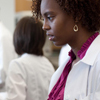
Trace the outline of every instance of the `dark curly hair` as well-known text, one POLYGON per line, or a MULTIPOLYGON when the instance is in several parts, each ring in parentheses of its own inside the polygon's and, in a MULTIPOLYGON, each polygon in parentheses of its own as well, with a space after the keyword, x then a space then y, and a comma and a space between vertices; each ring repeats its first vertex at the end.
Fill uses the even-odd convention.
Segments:
MULTIPOLYGON (((98 31, 100 30, 100 0, 56 0, 57 4, 58 3, 62 10, 63 10, 68 14, 72 15, 74 20, 77 18, 78 20, 81 15, 81 19, 79 20, 81 23, 82 27, 86 28, 87 30, 91 32, 98 31)), ((37 19, 40 18, 41 18, 40 5, 42 0, 32 0, 32 5, 31 9, 32 7, 33 17, 34 15, 37 19)))

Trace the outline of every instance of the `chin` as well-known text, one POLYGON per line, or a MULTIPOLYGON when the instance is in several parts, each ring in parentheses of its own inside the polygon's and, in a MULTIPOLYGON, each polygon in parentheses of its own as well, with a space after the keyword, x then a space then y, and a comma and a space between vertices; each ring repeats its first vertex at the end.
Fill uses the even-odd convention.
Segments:
POLYGON ((53 42, 54 45, 60 47, 64 45, 65 44, 56 43, 58 42, 53 42))

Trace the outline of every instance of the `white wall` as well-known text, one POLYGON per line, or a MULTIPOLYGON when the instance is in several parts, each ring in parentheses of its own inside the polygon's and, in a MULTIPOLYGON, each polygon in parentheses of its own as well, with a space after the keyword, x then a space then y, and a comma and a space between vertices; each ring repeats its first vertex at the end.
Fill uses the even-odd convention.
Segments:
POLYGON ((15 0, 0 0, 0 19, 3 23, 9 30, 9 32, 10 30, 12 34, 13 33, 15 26, 15 0))

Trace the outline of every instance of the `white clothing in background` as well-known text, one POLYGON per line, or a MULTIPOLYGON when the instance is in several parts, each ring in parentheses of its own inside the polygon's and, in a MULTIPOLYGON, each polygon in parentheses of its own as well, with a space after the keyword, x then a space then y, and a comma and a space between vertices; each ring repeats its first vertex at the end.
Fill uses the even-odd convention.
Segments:
POLYGON ((23 54, 20 58, 16 59, 11 62, 9 67, 7 81, 6 79, 7 95, 8 95, 7 100, 47 100, 49 84, 51 79, 52 74, 54 73, 54 69, 52 65, 46 57, 42 56, 38 56, 30 54, 24 53, 26 54, 23 54))
POLYGON ((16 55, 13 44, 13 36, 12 35, 8 30, 3 24, 3 23, 0 22, 0 88, 2 88, 2 84, 3 85, 5 81, 8 68, 10 61, 17 57, 17 53, 16 55))
MULTIPOLYGON (((64 100, 100 100, 100 35, 98 36, 97 36, 95 40, 92 43, 88 49, 85 55, 82 60, 78 61, 72 68, 67 78, 64 94, 64 100)), ((68 56, 68 59, 66 60, 62 66, 60 66, 54 74, 51 80, 50 86, 49 89, 49 94, 50 92, 51 91, 53 87, 56 83, 60 76, 64 68, 66 63, 68 62, 70 58, 68 56)))
POLYGON ((71 47, 67 44, 63 46, 62 47, 60 51, 59 58, 59 66, 61 66, 65 61, 68 57, 68 53, 71 49, 71 47))
POLYGON ((6 92, 0 92, 0 100, 6 100, 7 94, 6 92))

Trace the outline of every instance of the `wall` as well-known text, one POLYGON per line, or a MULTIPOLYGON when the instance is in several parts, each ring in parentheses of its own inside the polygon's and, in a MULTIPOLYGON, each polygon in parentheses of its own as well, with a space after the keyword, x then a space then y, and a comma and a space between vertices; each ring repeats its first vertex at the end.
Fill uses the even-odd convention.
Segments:
POLYGON ((15 0, 0 0, 0 9, 1 7, 0 12, 0 19, 4 24, 11 32, 12 34, 15 27, 15 18, 14 20, 15 16, 15 0))
POLYGON ((17 12, 30 10, 31 11, 32 0, 15 0, 16 7, 15 8, 16 13, 17 12))

